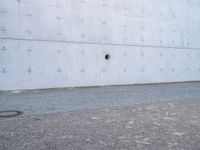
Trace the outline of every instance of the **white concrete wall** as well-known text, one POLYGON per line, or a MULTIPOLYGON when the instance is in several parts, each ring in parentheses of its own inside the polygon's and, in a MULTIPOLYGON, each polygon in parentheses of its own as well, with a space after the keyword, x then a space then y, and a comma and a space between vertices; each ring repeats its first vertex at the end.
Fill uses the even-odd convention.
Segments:
POLYGON ((200 0, 95 0, 0 0, 0 90, 30 89, 64 87, 94 86, 101 85, 116 85, 127 84, 150 83, 170 82, 193 81, 200 80, 200 0), (110 54, 110 60, 105 60, 105 54, 110 54))

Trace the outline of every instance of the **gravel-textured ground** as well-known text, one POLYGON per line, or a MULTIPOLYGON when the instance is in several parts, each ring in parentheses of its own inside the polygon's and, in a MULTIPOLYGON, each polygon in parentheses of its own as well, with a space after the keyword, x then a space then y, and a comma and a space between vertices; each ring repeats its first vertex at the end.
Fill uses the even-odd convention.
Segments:
POLYGON ((24 92, 20 91, 6 92, 0 92, 0 111, 12 109, 24 111, 22 116, 14 118, 0 118, 0 150, 166 150, 170 149, 175 150, 200 150, 200 82, 195 83, 170 84, 152 85, 128 86, 76 89, 58 89, 50 90, 28 91, 24 92))
POLYGON ((177 150, 200 150, 200 101, 196 101, 158 102, 150 104, 143 104, 126 107, 120 107, 100 109, 69 113, 62 113, 25 117, 13 119, 6 119, 0 120, 0 149, 3 150, 146 150, 144 149, 153 150, 166 150, 170 149, 177 150))

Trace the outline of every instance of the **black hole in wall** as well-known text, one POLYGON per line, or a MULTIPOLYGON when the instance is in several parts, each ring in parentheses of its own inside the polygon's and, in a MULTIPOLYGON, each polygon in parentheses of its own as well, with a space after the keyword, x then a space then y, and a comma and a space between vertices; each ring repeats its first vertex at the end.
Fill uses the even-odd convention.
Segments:
POLYGON ((109 55, 111 54, 106 54, 105 57, 106 60, 109 60, 111 56, 109 55))

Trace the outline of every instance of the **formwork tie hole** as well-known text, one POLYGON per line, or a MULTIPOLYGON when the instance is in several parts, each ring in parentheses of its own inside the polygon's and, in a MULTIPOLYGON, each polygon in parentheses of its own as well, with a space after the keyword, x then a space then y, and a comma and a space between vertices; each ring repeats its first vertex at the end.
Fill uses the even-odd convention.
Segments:
POLYGON ((111 54, 106 54, 105 57, 106 60, 109 60, 111 56, 109 55, 111 54))

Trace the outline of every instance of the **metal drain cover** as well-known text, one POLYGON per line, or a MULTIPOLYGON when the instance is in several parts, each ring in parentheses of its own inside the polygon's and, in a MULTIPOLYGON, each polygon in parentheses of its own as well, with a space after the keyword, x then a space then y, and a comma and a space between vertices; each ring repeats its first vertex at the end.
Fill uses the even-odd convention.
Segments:
POLYGON ((5 111, 0 111, 0 118, 11 117, 15 117, 23 114, 23 112, 22 111, 12 110, 7 110, 5 111))

